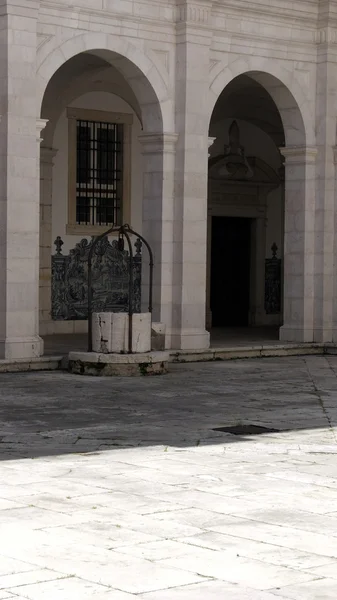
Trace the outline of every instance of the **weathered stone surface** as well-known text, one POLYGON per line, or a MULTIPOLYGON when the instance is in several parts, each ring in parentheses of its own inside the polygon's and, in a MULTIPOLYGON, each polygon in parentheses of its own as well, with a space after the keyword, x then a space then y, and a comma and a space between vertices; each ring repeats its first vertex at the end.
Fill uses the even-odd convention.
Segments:
MULTIPOLYGON (((129 349, 129 317, 127 313, 93 313, 93 351, 99 353, 126 353, 129 349)), ((132 352, 137 353, 149 352, 151 349, 151 313, 136 313, 132 315, 132 352)))
POLYGON ((136 353, 142 353, 151 351, 151 313, 135 313, 132 317, 132 351, 136 353))
MULTIPOLYGON (((92 318, 92 346, 94 352, 103 353, 107 353, 112 352, 112 337, 113 317, 114 317, 113 313, 93 313, 92 318)), ((117 346, 117 350, 114 349, 114 351, 118 351, 118 344, 119 339, 115 334, 114 338, 117 346)), ((124 345, 124 338, 123 342, 120 344, 121 352, 124 345)), ((121 316, 124 316, 122 312, 121 316)))
POLYGON ((154 323, 153 321, 151 329, 151 350, 161 351, 165 350, 166 329, 166 325, 163 323, 154 323))
POLYGON ((227 598, 233 600, 336 599, 337 542, 336 533, 337 474, 336 411, 337 357, 306 357, 175 365, 165 378, 114 379, 113 386, 107 378, 85 378, 65 373, 0 374, 0 529, 5 543, 1 549, 0 572, 0 598, 78 598, 162 600, 196 600, 227 598), (280 432, 257 436, 238 436, 212 431, 216 427, 242 423, 274 428, 280 432))
MULTIPOLYGON (((281 339, 296 342, 330 342, 337 339, 337 273, 335 257, 335 194, 337 65, 334 59, 337 37, 334 0, 253 1, 241 4, 205 1, 101 0, 45 0, 41 11, 37 0, 3 0, 1 18, 3 57, 0 68, 1 121, 0 140, 1 224, 6 223, 0 250, 0 357, 11 360, 37 358, 44 352, 39 333, 77 331, 73 323, 56 325, 50 320, 51 233, 63 234, 67 253, 80 238, 89 239, 103 230, 89 214, 82 224, 72 223, 68 175, 76 161, 68 138, 67 107, 125 116, 132 125, 124 157, 130 168, 123 181, 126 200, 121 212, 149 241, 155 257, 153 303, 155 318, 166 324, 167 348, 191 350, 209 347, 209 336, 205 329, 205 313, 211 320, 210 291, 211 218, 224 216, 251 219, 253 230, 249 320, 255 324, 283 324, 281 339), (270 320, 264 305, 264 268, 267 251, 276 236, 285 280, 276 284, 283 291, 282 314, 270 320), (233 123, 217 116, 228 114, 243 122, 241 143, 236 122, 236 158, 245 156, 244 165, 254 175, 247 157, 265 162, 275 175, 259 182, 244 175, 238 182, 226 168, 223 152, 235 147, 229 138, 233 123), (81 68, 89 53, 92 57, 89 70, 81 68), (108 68, 102 73, 103 53, 108 68), (40 290, 40 320, 43 327, 39 330, 39 286, 40 290), (227 177, 227 195, 221 186, 227 177)), ((147 295, 149 278, 147 273, 142 284, 147 295)), ((83 309, 85 284, 78 299, 83 309)))
POLYGON ((106 354, 78 352, 71 352, 69 355, 69 372, 82 375, 113 376, 133 376, 156 375, 164 374, 168 372, 169 353, 165 352, 138 353, 132 354, 106 354))

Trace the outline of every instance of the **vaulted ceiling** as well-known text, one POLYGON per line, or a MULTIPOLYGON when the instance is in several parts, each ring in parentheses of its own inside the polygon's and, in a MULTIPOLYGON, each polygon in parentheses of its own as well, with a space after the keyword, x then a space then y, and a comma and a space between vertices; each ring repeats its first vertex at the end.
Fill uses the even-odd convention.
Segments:
POLYGON ((85 81, 87 81, 87 87, 86 92, 101 90, 105 87, 107 92, 114 93, 127 101, 134 109, 136 113, 140 115, 140 111, 138 102, 130 86, 122 74, 102 57, 88 52, 83 52, 64 63, 55 73, 51 79, 46 89, 42 107, 42 116, 49 119, 56 106, 61 106, 67 90, 72 89, 76 90, 76 86, 79 90, 81 96, 83 92, 85 81))
POLYGON ((246 75, 241 75, 233 80, 222 92, 215 106, 211 120, 211 130, 221 121, 226 118, 237 119, 247 121, 255 125, 267 133, 274 141, 278 147, 284 144, 284 130, 279 112, 273 100, 264 87, 246 75))

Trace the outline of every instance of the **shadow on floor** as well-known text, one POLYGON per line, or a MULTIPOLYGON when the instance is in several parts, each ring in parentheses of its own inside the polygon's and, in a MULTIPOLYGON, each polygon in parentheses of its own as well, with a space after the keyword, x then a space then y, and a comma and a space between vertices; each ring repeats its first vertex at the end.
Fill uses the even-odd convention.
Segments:
POLYGON ((337 390, 335 370, 337 358, 308 357, 287 358, 173 365, 170 374, 161 377, 123 378, 94 378, 72 375, 62 372, 0 374, 0 456, 2 460, 74 453, 98 452, 111 449, 144 446, 185 447, 230 444, 247 439, 277 444, 292 443, 292 431, 296 430, 297 444, 299 431, 303 429, 303 443, 336 444, 332 427, 336 421, 335 399, 337 390), (217 428, 243 424, 252 424, 279 430, 273 434, 254 436, 237 436, 213 430, 217 428))

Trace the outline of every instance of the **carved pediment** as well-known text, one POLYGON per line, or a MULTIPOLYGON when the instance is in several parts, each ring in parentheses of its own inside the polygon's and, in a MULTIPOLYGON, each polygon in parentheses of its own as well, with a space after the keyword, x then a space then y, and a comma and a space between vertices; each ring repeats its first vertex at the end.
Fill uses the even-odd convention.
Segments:
POLYGON ((261 159, 254 157, 246 157, 244 148, 240 142, 240 132, 237 122, 234 120, 229 129, 229 143, 224 148, 224 153, 209 160, 209 179, 215 181, 249 182, 250 184, 271 186, 276 188, 280 183, 280 178, 276 171, 261 159))

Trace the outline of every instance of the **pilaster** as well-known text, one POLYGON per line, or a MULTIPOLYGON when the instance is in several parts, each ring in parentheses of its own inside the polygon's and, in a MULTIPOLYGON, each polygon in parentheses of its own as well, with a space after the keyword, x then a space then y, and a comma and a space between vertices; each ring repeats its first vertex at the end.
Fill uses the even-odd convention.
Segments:
MULTIPOLYGON (((151 246, 154 256, 153 315, 154 321, 163 322, 166 326, 166 347, 171 348, 172 325, 173 277, 174 269, 173 258, 173 252, 175 240, 174 205, 174 182, 175 154, 178 135, 174 133, 145 133, 138 138, 142 146, 143 162, 143 234, 151 246)), ((142 298, 147 302, 149 281, 146 258, 143 264, 143 283, 142 298)), ((143 306, 144 310, 147 310, 147 306, 143 306)))
POLYGON ((177 348, 188 349, 209 347, 209 334, 206 330, 206 271, 207 249, 207 188, 208 166, 208 131, 209 123, 208 104, 210 52, 212 33, 210 26, 212 4, 210 0, 191 1, 186 0, 178 3, 177 11, 176 80, 176 120, 179 137, 177 145, 176 165, 175 204, 174 208, 176 240, 174 248, 174 262, 176 266, 174 276, 173 315, 173 328, 172 345, 177 348))
MULTIPOLYGON (((206 282, 206 330, 210 331, 212 327, 212 312, 210 307, 211 303, 211 258, 212 236, 212 216, 210 212, 209 207, 207 207, 207 249, 206 282)), ((208 137, 208 159, 211 155, 210 149, 216 140, 216 137, 208 137)), ((209 204, 209 197, 208 202, 209 204)))
POLYGON ((315 295, 314 318, 314 340, 320 342, 327 342, 332 341, 334 336, 333 331, 337 329, 337 270, 335 257, 337 248, 336 235, 336 221, 337 217, 335 171, 333 149, 336 144, 337 69, 337 47, 336 40, 337 18, 337 0, 325 0, 320 2, 319 11, 319 29, 320 35, 318 40, 317 57, 316 130, 316 141, 318 150, 316 174, 315 240, 316 249, 315 264, 315 295))
POLYGON ((285 341, 302 342, 314 342, 314 305, 315 241, 315 185, 317 148, 311 147, 288 147, 279 149, 285 158, 285 214, 284 237, 284 323, 280 330, 280 339, 285 341))
POLYGON ((42 146, 40 158, 40 258, 39 281, 39 309, 40 335, 45 335, 52 333, 51 304, 51 270, 52 238, 52 180, 54 160, 57 153, 56 149, 42 146))
POLYGON ((39 233, 39 209, 38 176, 39 152, 37 142, 35 65, 36 57, 36 30, 39 2, 32 0, 1 0, 0 5, 1 50, 0 75, 0 101, 3 111, 0 129, 0 262, 0 358, 10 359, 33 358, 43 354, 43 342, 39 336, 38 311, 39 233))

